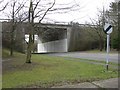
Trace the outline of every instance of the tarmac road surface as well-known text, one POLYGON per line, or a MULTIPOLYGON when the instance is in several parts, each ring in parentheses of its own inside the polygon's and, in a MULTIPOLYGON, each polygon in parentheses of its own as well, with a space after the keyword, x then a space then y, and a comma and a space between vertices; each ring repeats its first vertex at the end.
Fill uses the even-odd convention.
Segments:
MULTIPOLYGON (((49 54, 47 55, 56 56, 68 57, 79 58, 86 59, 93 60, 106 61, 106 53, 93 53, 89 52, 91 53, 85 52, 69 52, 67 53, 55 53, 49 54)), ((120 63, 120 61, 118 62, 118 53, 112 53, 114 54, 109 54, 109 62, 110 62, 120 63)))

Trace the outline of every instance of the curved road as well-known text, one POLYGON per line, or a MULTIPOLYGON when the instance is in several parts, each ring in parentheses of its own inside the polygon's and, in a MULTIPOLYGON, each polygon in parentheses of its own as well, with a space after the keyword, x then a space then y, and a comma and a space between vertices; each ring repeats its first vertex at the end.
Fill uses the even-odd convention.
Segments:
MULTIPOLYGON (((95 60, 106 61, 106 53, 94 53, 80 52, 69 52, 67 53, 55 53, 49 54, 47 55, 58 56, 67 57, 80 58, 84 59, 95 60)), ((120 63, 120 62, 118 62, 118 54, 116 53, 112 53, 114 54, 109 54, 109 60, 110 62, 120 63)))

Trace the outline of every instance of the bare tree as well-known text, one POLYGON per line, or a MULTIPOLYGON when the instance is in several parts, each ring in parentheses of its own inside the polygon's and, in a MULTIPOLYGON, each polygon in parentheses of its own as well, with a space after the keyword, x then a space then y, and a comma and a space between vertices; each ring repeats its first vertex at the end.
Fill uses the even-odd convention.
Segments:
POLYGON ((81 8, 77 5, 72 3, 71 3, 67 5, 64 4, 62 5, 63 4, 59 5, 54 4, 57 2, 55 0, 51 1, 51 0, 50 1, 36 0, 36 2, 31 0, 30 2, 29 13, 29 26, 30 24, 29 28, 30 32, 29 30, 29 40, 28 44, 27 51, 26 63, 31 63, 31 54, 34 44, 33 46, 34 42, 34 30, 35 24, 34 26, 34 21, 36 18, 39 23, 40 26, 42 21, 44 18, 45 20, 45 16, 52 13, 66 13, 70 11, 75 11, 81 8), (46 2, 48 3, 45 3, 46 2), (36 4, 33 4, 34 3, 36 4))
MULTIPOLYGON (((41 10, 37 12, 37 13, 34 17, 35 11, 37 8, 41 0, 38 0, 37 3, 36 3, 34 8, 33 9, 33 4, 32 0, 30 1, 29 14, 29 29, 30 27, 29 36, 29 40, 28 44, 27 51, 26 63, 31 63, 31 53, 33 48, 34 40, 34 20, 36 17, 40 17, 39 14, 41 10)), ((54 1, 48 9, 44 12, 43 16, 39 19, 39 23, 41 23, 41 22, 44 18, 48 12, 55 4, 55 0, 54 1)))
POLYGON ((21 19, 22 17, 21 18, 19 14, 20 12, 23 8, 25 3, 27 2, 23 0, 22 3, 20 3, 16 0, 10 0, 12 1, 8 4, 9 12, 6 13, 5 11, 3 12, 9 19, 11 24, 10 25, 11 29, 9 35, 10 33, 10 43, 11 41, 10 46, 10 56, 13 56, 14 43, 15 39, 15 32, 17 25, 17 23, 21 21, 20 17, 21 19))
MULTIPOLYGON (((96 33, 98 37, 99 42, 99 50, 102 51, 104 47, 104 42, 105 38, 103 30, 103 19, 102 12, 100 16, 98 14, 98 20, 92 19, 90 17, 90 19, 92 23, 92 25, 88 24, 86 25, 89 26, 92 30, 93 28, 96 33)), ((93 37, 96 39, 97 37, 93 37)), ((92 32, 88 32, 90 33, 92 32)), ((93 34, 89 34, 91 35, 93 34)))

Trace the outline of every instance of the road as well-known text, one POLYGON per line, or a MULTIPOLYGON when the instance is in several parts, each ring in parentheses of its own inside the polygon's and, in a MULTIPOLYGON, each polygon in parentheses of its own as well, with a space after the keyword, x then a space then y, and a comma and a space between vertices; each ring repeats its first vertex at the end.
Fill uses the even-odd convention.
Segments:
MULTIPOLYGON (((56 56, 68 57, 79 58, 86 59, 93 60, 106 61, 106 53, 93 53, 89 52, 91 53, 85 52, 69 52, 67 53, 55 53, 49 54, 47 55, 56 56)), ((120 62, 118 62, 118 54, 116 53, 112 53, 114 54, 109 54, 109 60, 110 62, 120 63, 120 62)))

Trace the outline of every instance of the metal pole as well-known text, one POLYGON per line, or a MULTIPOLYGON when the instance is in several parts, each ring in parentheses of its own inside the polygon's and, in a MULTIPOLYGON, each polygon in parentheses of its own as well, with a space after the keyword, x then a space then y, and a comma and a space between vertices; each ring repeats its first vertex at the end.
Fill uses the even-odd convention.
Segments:
POLYGON ((110 38, 110 34, 107 34, 107 49, 106 62, 106 70, 108 71, 109 58, 109 51, 110 47, 109 44, 110 38))

